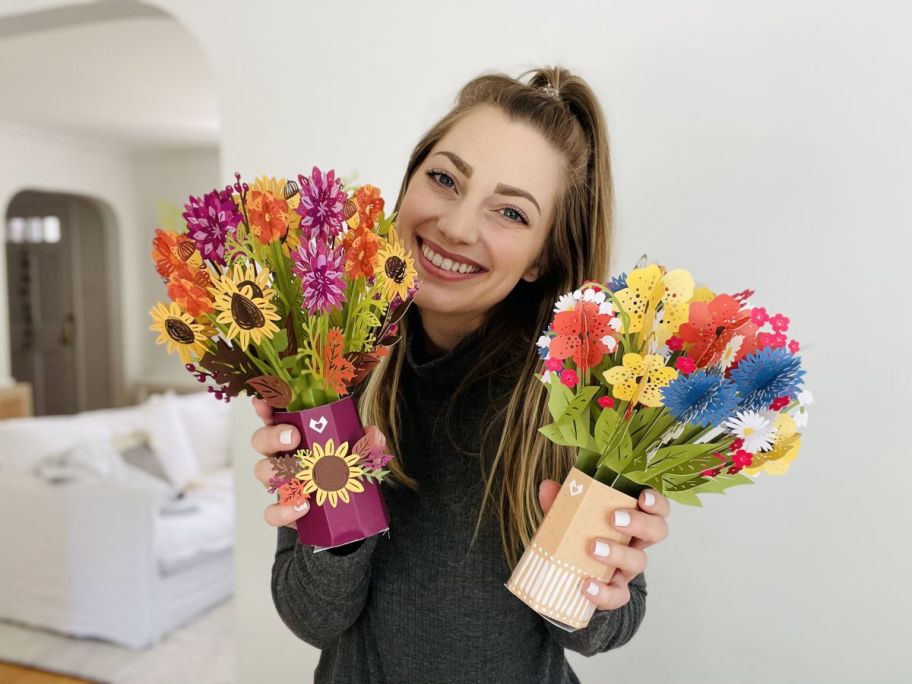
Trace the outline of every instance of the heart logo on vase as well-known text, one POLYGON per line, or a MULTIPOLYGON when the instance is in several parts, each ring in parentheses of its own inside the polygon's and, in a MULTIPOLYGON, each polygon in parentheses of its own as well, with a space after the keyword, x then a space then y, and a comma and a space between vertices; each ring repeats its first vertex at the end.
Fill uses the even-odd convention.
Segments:
POLYGON ((570 496, 575 496, 583 492, 584 487, 580 484, 573 480, 569 481, 569 488, 570 496))
POLYGON ((324 431, 328 423, 325 416, 321 416, 319 420, 313 419, 310 420, 309 424, 309 428, 320 434, 324 431))

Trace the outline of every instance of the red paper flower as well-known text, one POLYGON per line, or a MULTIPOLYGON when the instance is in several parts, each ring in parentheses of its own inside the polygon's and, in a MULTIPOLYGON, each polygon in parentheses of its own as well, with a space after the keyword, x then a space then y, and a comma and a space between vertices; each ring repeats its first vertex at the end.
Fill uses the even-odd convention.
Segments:
POLYGON ((549 352, 552 357, 562 360, 571 357, 578 368, 583 372, 598 364, 610 350, 601 341, 606 335, 614 336, 614 332, 610 326, 611 314, 600 314, 596 303, 583 301, 578 303, 574 310, 562 311, 556 314, 551 326, 557 336, 550 341, 549 352))
POLYGON ((549 358, 544 364, 547 371, 556 372, 560 372, 563 368, 563 362, 559 359, 553 358, 549 358))
POLYGON ((576 372, 572 369, 566 369, 560 372, 560 379, 563 384, 568 387, 571 388, 575 387, 578 383, 579 380, 576 372))
POLYGON ((762 326, 769 320, 769 316, 766 311, 765 307, 759 307, 751 309, 751 317, 753 321, 758 327, 762 326))
POLYGON ((772 333, 774 334, 760 332, 756 337, 760 347, 765 347, 776 348, 785 347, 787 337, 782 333, 772 333))
POLYGON ((680 351, 683 347, 684 341, 680 337, 672 335, 666 342, 666 346, 672 351, 680 351))
POLYGON ((774 332, 780 333, 785 332, 788 330, 790 319, 781 314, 777 314, 770 319, 769 322, 774 332))
POLYGON ((609 396, 603 396, 598 399, 598 403, 600 407, 605 408, 613 408, 615 404, 614 398, 609 396))
POLYGON ((686 356, 682 356, 677 359, 675 365, 676 369, 682 373, 687 375, 694 371, 697 367, 695 362, 690 358, 686 356))
POLYGON ((800 345, 798 341, 793 339, 788 343, 788 347, 789 351, 793 353, 797 353, 800 349, 800 345))
POLYGON ((709 302, 691 302, 688 322, 681 325, 677 336, 690 345, 686 354, 696 362, 696 366, 701 368, 716 362, 732 338, 737 334, 744 338, 734 360, 734 364, 755 349, 754 339, 758 326, 752 312, 741 308, 741 304, 733 297, 722 293, 709 302))
POLYGON ((783 408, 789 404, 791 400, 788 396, 782 396, 784 397, 779 397, 773 400, 770 405, 769 408, 774 411, 778 411, 783 408))

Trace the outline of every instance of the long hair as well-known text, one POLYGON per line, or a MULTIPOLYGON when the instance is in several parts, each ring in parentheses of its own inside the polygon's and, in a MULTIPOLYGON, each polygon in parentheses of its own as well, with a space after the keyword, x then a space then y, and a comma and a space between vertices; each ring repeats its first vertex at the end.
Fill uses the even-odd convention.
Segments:
MULTIPOLYGON (((587 83, 560 66, 531 70, 515 78, 500 74, 485 74, 470 81, 460 90, 454 108, 423 136, 410 156, 396 205, 396 211, 415 172, 435 146, 457 122, 479 106, 496 106, 512 120, 529 124, 564 155, 564 183, 557 198, 554 221, 538 262, 540 275, 534 283, 520 280, 513 290, 486 314, 482 323, 483 348, 476 363, 458 387, 448 406, 473 382, 506 374, 516 382, 483 427, 479 458, 485 485, 475 530, 476 538, 487 511, 493 512, 498 520, 505 557, 512 567, 542 519, 537 493, 540 482, 547 478, 562 481, 574 460, 572 449, 551 443, 537 429, 549 422, 546 388, 535 377, 540 361, 534 342, 550 322, 553 306, 559 295, 577 288, 587 279, 607 282, 613 219, 613 191, 607 134, 600 105, 587 83)), ((361 388, 360 409, 364 422, 375 425, 389 438, 393 453, 399 453, 400 421, 398 396, 408 328, 406 318, 399 326, 403 337, 361 388)), ((390 463, 395 483, 417 489, 417 485, 396 458, 390 463)))

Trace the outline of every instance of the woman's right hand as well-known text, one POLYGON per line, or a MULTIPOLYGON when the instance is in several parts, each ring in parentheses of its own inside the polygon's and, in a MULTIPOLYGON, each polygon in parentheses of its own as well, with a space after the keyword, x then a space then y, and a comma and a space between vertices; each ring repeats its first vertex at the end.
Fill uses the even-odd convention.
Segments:
MULTIPOLYGON (((256 414, 264 422, 264 427, 257 429, 251 439, 252 448, 264 457, 255 464, 255 476, 264 486, 268 485, 275 472, 268 458, 279 452, 286 452, 297 448, 300 441, 299 431, 293 426, 285 424, 273 424, 273 408, 262 399, 255 397, 251 400, 256 414)), ((297 507, 289 505, 272 504, 265 509, 264 516, 267 523, 276 527, 284 526, 296 529, 296 521, 309 511, 309 502, 305 501, 303 505, 297 507)), ((385 448, 386 440, 382 433, 374 426, 365 426, 365 434, 372 444, 385 448)))

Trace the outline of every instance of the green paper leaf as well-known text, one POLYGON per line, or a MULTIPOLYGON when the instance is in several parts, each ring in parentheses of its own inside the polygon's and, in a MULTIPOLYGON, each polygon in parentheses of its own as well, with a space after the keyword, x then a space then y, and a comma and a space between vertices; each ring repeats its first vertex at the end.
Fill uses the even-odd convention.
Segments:
POLYGON ((658 449, 651 460, 651 464, 645 471, 641 470, 626 474, 629 478, 644 482, 651 481, 668 471, 678 466, 688 463, 692 460, 715 450, 714 445, 703 444, 699 445, 686 444, 666 447, 658 449))
POLYGON ((606 450, 615 433, 621 423, 621 419, 618 413, 610 409, 603 409, 596 422, 594 433, 595 441, 600 452, 606 450))
POLYGON ((555 443, 566 446, 575 446, 575 436, 571 434, 569 438, 565 435, 560 426, 555 423, 551 423, 540 428, 538 430, 550 440, 555 443))
POLYGON ((591 386, 587 386, 582 388, 569 402, 559 418, 555 418, 555 422, 562 423, 575 420, 582 415, 598 388, 591 386))
POLYGON ((753 485, 754 481, 750 477, 740 474, 731 475, 723 473, 709 479, 709 481, 689 490, 697 494, 710 493, 722 493, 726 490, 732 487, 742 485, 753 485))
POLYGON ((552 376, 552 380, 548 386, 549 394, 548 403, 549 411, 556 423, 563 414, 573 397, 571 390, 561 383, 552 376))
POLYGON ((682 504, 702 507, 702 503, 697 495, 691 490, 684 490, 686 491, 674 492, 662 492, 668 499, 682 504))

